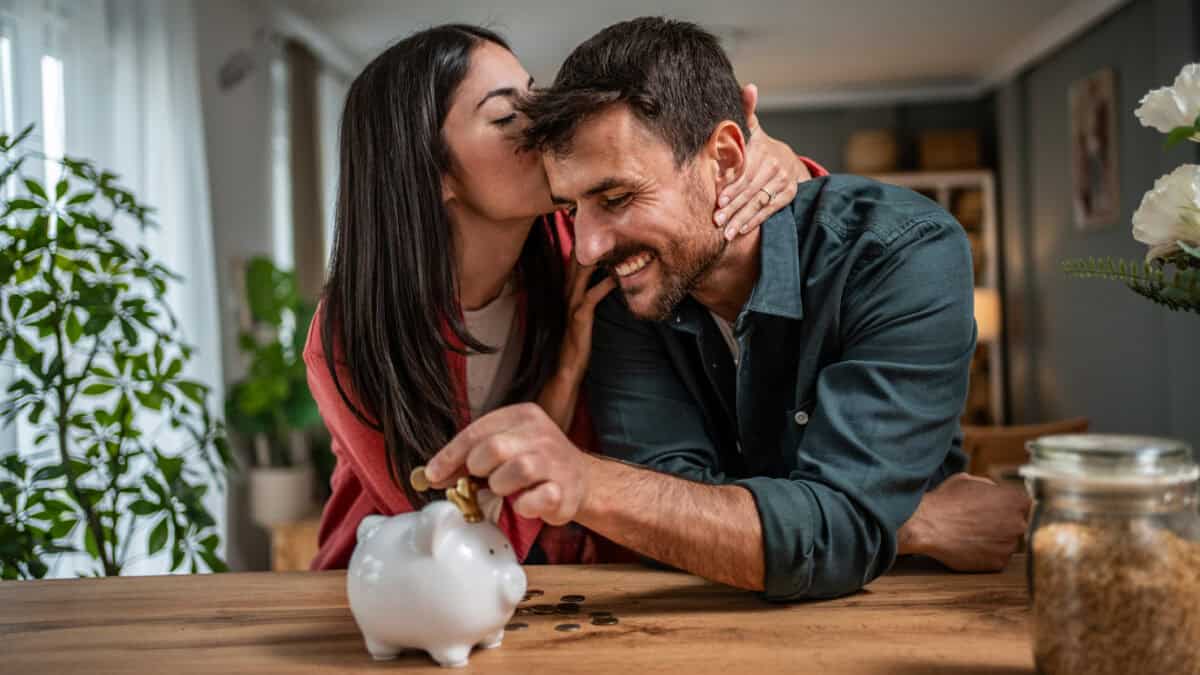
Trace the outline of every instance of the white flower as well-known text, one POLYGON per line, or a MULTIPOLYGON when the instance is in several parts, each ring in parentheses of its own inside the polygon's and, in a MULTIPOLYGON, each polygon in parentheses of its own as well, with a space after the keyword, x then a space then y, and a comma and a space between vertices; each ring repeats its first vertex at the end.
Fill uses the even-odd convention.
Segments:
POLYGON ((1171 87, 1165 87, 1151 91, 1140 101, 1140 105, 1135 114, 1144 126, 1152 127, 1163 133, 1169 133, 1174 129, 1182 126, 1191 127, 1200 115, 1200 63, 1185 66, 1180 73, 1171 87))
POLYGON ((1147 257, 1148 261, 1179 251, 1178 242, 1182 241, 1190 246, 1200 245, 1200 165, 1185 164, 1158 179, 1152 189, 1145 194, 1140 205, 1133 215, 1133 235, 1136 240, 1150 247, 1147 257))

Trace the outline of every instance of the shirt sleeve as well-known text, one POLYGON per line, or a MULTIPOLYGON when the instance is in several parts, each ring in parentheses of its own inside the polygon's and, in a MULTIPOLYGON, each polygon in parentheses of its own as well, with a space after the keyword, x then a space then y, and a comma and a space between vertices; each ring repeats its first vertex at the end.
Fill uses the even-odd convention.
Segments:
POLYGON ((752 491, 762 520, 766 567, 765 596, 774 600, 833 597, 856 591, 887 570, 896 558, 896 532, 916 509, 932 476, 938 474, 958 428, 956 423, 966 399, 968 365, 974 350, 973 275, 969 246, 960 226, 947 217, 915 222, 888 243, 871 233, 873 255, 864 255, 848 283, 842 306, 842 355, 817 376, 815 404, 797 445, 782 450, 795 453, 796 469, 786 478, 753 477, 736 482, 752 491))

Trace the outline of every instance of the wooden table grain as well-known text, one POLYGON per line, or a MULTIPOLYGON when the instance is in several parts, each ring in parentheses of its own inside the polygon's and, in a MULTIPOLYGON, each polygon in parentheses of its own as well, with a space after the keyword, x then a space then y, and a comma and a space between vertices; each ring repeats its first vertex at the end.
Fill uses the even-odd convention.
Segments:
MULTIPOLYGON (((977 674, 1006 675, 1033 673, 1023 559, 1015 558, 1003 574, 961 575, 930 569, 898 569, 873 582, 865 591, 846 598, 784 606, 767 604, 752 594, 713 584, 689 575, 632 566, 527 566, 529 586, 546 592, 541 602, 556 602, 564 594, 585 594, 580 633, 555 632, 553 626, 568 620, 557 616, 519 616, 530 628, 508 633, 501 649, 473 652, 465 673, 780 673, 923 675, 977 674), (591 626, 586 611, 609 610, 621 619, 616 626, 591 626)), ((0 582, 0 673, 342 673, 408 671, 443 672, 421 653, 406 654, 392 662, 371 661, 347 606, 344 572, 296 572, 12 582, 0 582)))

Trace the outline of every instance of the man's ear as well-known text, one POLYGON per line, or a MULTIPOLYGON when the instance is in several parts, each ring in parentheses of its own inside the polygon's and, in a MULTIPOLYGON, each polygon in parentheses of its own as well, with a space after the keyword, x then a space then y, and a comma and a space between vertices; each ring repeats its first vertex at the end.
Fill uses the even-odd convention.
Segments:
POLYGON ((746 167, 746 139, 740 127, 735 121, 725 120, 718 124, 710 136, 707 145, 707 150, 714 163, 716 174, 716 184, 718 192, 726 186, 735 181, 741 176, 746 167))

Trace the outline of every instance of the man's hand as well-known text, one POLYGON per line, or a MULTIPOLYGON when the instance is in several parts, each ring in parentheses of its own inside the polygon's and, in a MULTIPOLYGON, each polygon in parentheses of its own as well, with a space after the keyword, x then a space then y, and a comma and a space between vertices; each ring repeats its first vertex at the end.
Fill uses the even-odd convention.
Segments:
POLYGON ((934 558, 951 569, 964 572, 997 571, 1004 569, 1026 531, 1031 503, 1025 493, 1012 487, 999 485, 986 478, 960 473, 950 477, 935 489, 925 494, 916 512, 898 532, 900 554, 923 554, 934 558))
POLYGON ((474 476, 487 479, 489 490, 502 497, 521 493, 513 502, 513 508, 521 516, 541 519, 555 526, 573 521, 588 492, 587 463, 593 460, 570 441, 552 418, 537 404, 525 403, 502 408, 480 418, 464 429, 427 464, 426 475, 435 488, 449 487, 465 470, 474 476))

